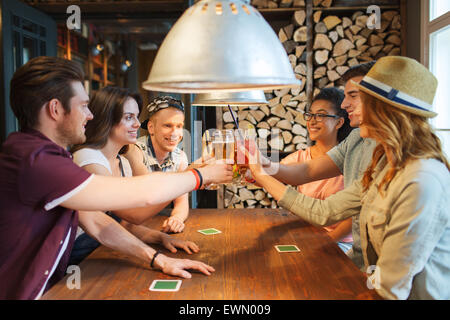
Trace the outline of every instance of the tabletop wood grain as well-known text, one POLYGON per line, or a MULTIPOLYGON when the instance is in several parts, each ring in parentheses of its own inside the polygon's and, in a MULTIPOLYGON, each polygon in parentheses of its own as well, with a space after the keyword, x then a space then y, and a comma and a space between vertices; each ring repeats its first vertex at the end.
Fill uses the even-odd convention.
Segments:
MULTIPOLYGON (((151 246, 161 249, 168 256, 179 258, 188 258, 202 261, 213 266, 216 271, 210 276, 194 272, 191 279, 183 279, 179 292, 157 292, 149 291, 150 284, 156 279, 180 279, 149 268, 145 262, 101 246, 80 264, 81 276, 81 289, 69 289, 66 284, 68 275, 47 292, 41 299, 146 299, 237 300, 350 299, 380 299, 376 292, 367 288, 365 276, 326 234, 323 229, 312 226, 286 211, 278 209, 195 209, 190 212, 184 233, 172 235, 182 239, 193 241, 199 245, 200 252, 192 255, 179 251, 173 254, 157 245, 151 246), (273 247, 278 244, 294 244, 300 249, 300 253, 280 253, 273 247), (211 227, 221 230, 220 234, 206 236, 196 231, 211 227)), ((165 216, 157 216, 145 223, 151 227, 159 228, 165 216)))

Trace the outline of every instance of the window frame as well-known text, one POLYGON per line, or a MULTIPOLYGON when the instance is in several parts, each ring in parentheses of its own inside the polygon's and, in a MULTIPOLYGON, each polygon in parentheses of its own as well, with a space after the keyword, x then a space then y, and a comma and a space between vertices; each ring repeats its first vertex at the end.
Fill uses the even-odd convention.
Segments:
POLYGON ((430 20, 430 0, 421 0, 421 34, 421 63, 424 64, 429 69, 429 58, 430 42, 430 38, 431 34, 444 28, 450 25, 450 11, 443 15, 431 21, 430 20))
MULTIPOLYGON (((430 21, 430 4, 431 0, 421 0, 421 31, 420 44, 421 50, 420 55, 421 63, 429 69, 430 69, 430 39, 432 34, 445 28, 450 26, 450 11, 430 21)), ((436 133, 443 132, 447 133, 450 132, 450 124, 449 127, 439 128, 435 128, 436 133)), ((446 141, 448 145, 450 142, 446 141)))

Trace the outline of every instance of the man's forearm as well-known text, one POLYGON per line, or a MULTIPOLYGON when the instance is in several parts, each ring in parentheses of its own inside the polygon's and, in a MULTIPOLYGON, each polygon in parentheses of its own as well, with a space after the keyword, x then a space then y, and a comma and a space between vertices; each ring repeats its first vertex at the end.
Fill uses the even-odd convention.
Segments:
POLYGON ((278 164, 278 168, 272 176, 281 182, 291 185, 295 186, 304 184, 313 181, 307 174, 308 170, 308 166, 303 163, 299 164, 294 164, 288 165, 278 164))
POLYGON ((99 240, 102 244, 110 248, 121 252, 130 255, 137 257, 145 261, 149 262, 155 251, 153 248, 149 247, 135 236, 130 233, 124 228, 120 224, 111 224, 107 226, 102 230, 100 235, 99 240))
POLYGON ((132 234, 143 242, 146 243, 152 243, 154 244, 163 242, 161 237, 164 235, 162 232, 140 225, 133 224, 122 220, 121 225, 126 229, 132 234))
POLYGON ((300 185, 311 181, 306 175, 308 171, 308 166, 303 163, 299 164, 291 164, 287 165, 277 162, 273 162, 269 159, 263 156, 261 156, 260 160, 265 172, 269 175, 273 177, 280 182, 287 184, 294 185, 300 185))
POLYGON ((155 251, 129 232, 117 222, 103 212, 84 212, 80 211, 80 224, 84 230, 86 232, 102 244, 110 248, 126 254, 134 256, 149 262, 155 251))
POLYGON ((335 177, 342 174, 340 170, 328 155, 324 155, 317 158, 301 163, 285 165, 271 163, 271 170, 265 170, 278 180, 286 184, 296 186, 315 181, 335 177))
POLYGON ((197 183, 195 175, 190 172, 176 173, 167 173, 155 172, 142 176, 121 178, 93 175, 86 186, 66 200, 61 205, 67 208, 78 210, 120 210, 132 208, 154 206, 170 201, 180 196, 193 190, 197 183), (100 189, 102 192, 102 197, 98 196, 100 189), (140 190, 140 192, 135 191, 140 190))

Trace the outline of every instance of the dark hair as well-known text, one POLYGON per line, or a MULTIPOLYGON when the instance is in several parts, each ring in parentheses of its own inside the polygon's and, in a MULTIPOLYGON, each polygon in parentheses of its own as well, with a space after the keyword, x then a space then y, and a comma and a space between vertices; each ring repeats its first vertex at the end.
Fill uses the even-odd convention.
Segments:
MULTIPOLYGON (((87 147, 95 149, 100 149, 105 146, 111 131, 114 126, 120 123, 123 115, 123 107, 128 98, 132 98, 136 100, 140 113, 142 106, 142 99, 138 93, 132 93, 127 89, 117 87, 107 86, 94 93, 89 103, 89 108, 95 118, 87 123, 85 132, 86 138, 86 142, 80 145, 76 145, 71 148, 72 153, 83 148, 87 147)), ((128 145, 123 147, 119 153, 123 153, 127 151, 128 145)))
POLYGON ((84 73, 79 65, 75 62, 60 58, 42 56, 31 59, 27 63, 16 70, 11 81, 10 94, 10 103, 13 111, 19 122, 21 129, 28 128, 33 128, 37 125, 39 113, 43 105, 53 99, 58 99, 61 103, 66 113, 70 113, 70 100, 74 95, 71 84, 73 82, 83 82, 84 78, 84 73))
POLYGON ((343 74, 341 78, 342 84, 344 84, 349 80, 352 78, 361 76, 364 77, 373 66, 376 62, 376 60, 374 60, 369 62, 357 65, 351 67, 343 74))
POLYGON ((344 119, 344 124, 338 129, 337 136, 338 142, 343 141, 349 134, 353 129, 350 125, 350 121, 347 114, 346 110, 342 109, 341 106, 345 96, 343 91, 337 88, 331 87, 327 88, 323 88, 313 99, 312 103, 313 102, 320 100, 328 101, 331 105, 333 109, 336 114, 344 119))

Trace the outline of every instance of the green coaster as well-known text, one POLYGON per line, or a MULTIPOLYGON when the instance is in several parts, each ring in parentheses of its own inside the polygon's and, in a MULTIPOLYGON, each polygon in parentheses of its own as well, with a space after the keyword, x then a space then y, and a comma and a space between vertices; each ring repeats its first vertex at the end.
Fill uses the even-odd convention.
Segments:
POLYGON ((182 280, 154 280, 151 285, 150 288, 151 291, 178 291, 181 285, 182 280))
POLYGON ((278 252, 300 252, 300 249, 295 245, 276 245, 275 247, 278 252))
POLYGON ((221 233, 221 231, 214 228, 210 228, 206 229, 198 230, 198 232, 203 234, 206 235, 212 235, 221 233))

